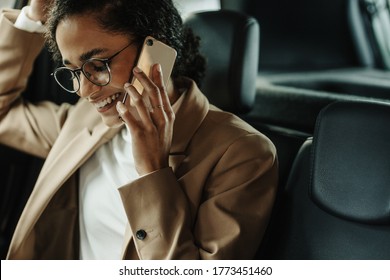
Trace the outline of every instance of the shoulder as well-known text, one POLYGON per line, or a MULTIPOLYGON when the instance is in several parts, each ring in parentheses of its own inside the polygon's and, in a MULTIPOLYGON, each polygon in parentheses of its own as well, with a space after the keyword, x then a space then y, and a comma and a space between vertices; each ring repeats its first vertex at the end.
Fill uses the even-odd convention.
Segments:
POLYGON ((273 162, 276 158, 276 148, 270 139, 236 115, 221 110, 211 105, 209 111, 198 130, 197 134, 194 138, 204 142, 207 145, 215 151, 220 151, 221 155, 227 153, 232 153, 241 158, 257 158, 262 157, 270 159, 273 162))

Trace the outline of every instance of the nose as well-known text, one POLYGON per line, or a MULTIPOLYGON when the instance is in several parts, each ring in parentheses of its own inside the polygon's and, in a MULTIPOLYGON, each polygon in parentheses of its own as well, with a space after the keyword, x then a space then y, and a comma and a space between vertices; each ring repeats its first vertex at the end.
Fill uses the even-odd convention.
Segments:
POLYGON ((79 96, 84 98, 88 98, 89 97, 93 94, 100 90, 101 90, 101 86, 97 85, 96 85, 91 82, 82 74, 81 74, 79 78, 80 80, 80 87, 78 93, 79 96))

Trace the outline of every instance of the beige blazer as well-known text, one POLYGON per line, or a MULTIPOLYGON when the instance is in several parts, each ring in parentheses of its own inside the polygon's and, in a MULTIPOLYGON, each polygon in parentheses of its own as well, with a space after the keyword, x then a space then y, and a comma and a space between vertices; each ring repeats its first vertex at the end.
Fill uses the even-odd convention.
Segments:
MULTIPOLYGON (((277 183, 277 168, 276 151, 270 140, 234 115, 220 110, 211 105, 191 80, 182 79, 188 90, 176 115, 173 139, 169 161, 171 166, 140 178, 119 189, 128 220, 128 227, 123 247, 123 259, 252 259, 266 229, 274 199, 277 183), (136 238, 139 229, 147 233, 143 238, 136 238)), ((87 102, 81 99, 75 106, 66 104, 59 106, 49 102, 34 104, 24 101, 20 95, 25 87, 35 59, 42 47, 43 39, 39 34, 31 34, 14 28, 13 23, 18 13, 9 10, 2 13, 0 17, 0 122, 0 142, 4 144, 46 159, 36 184, 17 225, 8 253, 8 259, 79 259, 78 200, 78 169, 100 146, 110 140, 120 130, 105 127, 95 109, 87 102)))

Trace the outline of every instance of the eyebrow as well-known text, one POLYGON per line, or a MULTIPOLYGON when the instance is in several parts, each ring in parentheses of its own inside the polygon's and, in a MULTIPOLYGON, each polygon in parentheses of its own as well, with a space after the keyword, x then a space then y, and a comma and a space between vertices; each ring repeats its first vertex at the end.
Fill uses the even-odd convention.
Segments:
MULTIPOLYGON (((102 53, 107 52, 107 49, 100 48, 96 48, 84 53, 79 56, 79 61, 83 62, 89 59, 90 59, 95 56, 102 53)), ((69 60, 65 59, 64 58, 63 63, 64 65, 68 65, 72 64, 69 60)))

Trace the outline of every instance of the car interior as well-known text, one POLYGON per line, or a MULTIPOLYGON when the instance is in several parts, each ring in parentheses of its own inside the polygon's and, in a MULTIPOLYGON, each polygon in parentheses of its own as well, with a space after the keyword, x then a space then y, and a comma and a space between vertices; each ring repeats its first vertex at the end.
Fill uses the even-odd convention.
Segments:
MULTIPOLYGON (((276 199, 268 227, 255 259, 390 259, 390 133, 387 129, 390 119, 390 0, 276 0, 272 1, 252 0, 218 0, 218 9, 207 10, 202 7, 189 13, 183 20, 201 39, 201 49, 206 58, 208 66, 201 89, 213 104, 239 116, 272 140, 277 149, 279 165, 279 184, 276 199)), ((4 178, 1 190, 1 203, 0 254, 4 259, 13 230, 39 173, 43 160, 0 145, 0 175, 4 178)), ((24 97, 34 102, 48 99, 57 103, 68 102, 74 104, 78 98, 61 90, 50 76, 55 66, 48 51, 44 49, 37 60, 24 97)), ((23 7, 29 1, 15 1, 13 8, 23 7)), ((175 1, 185 6, 186 1, 175 1)))

